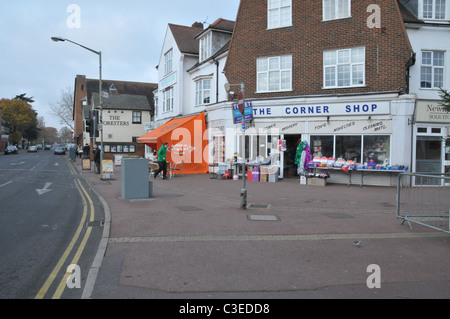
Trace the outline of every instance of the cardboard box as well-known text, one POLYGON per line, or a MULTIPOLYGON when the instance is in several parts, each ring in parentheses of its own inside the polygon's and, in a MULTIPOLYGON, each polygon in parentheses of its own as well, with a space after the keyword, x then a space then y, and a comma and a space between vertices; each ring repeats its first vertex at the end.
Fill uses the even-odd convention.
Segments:
POLYGON ((264 173, 260 174, 260 182, 268 182, 268 175, 267 173, 264 173))
POLYGON ((278 172, 274 173, 270 173, 269 175, 269 177, 268 181, 271 182, 278 182, 278 172))
POLYGON ((312 186, 318 186, 323 187, 327 185, 327 180, 323 178, 307 178, 307 185, 312 186))

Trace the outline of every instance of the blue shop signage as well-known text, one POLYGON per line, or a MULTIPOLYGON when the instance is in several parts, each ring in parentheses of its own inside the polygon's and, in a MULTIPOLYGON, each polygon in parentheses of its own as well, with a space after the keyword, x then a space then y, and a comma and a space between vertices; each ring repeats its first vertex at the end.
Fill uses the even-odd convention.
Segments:
MULTIPOLYGON (((249 122, 253 120, 253 115, 252 102, 248 101, 244 103, 244 122, 249 122)), ((242 115, 239 110, 237 102, 232 105, 233 107, 233 114, 234 124, 241 123, 242 123, 242 115)))
POLYGON ((281 117, 304 116, 323 116, 346 115, 367 115, 390 114, 390 104, 387 100, 382 102, 354 103, 334 103, 323 105, 275 106, 271 107, 271 106, 260 107, 253 105, 253 117, 281 117))

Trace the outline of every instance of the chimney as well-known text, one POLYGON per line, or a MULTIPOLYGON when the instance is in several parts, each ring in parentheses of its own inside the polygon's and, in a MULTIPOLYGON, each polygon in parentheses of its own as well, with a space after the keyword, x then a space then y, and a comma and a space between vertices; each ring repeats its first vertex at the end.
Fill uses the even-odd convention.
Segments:
POLYGON ((203 23, 199 22, 195 22, 192 24, 192 28, 193 27, 204 29, 204 27, 203 23))

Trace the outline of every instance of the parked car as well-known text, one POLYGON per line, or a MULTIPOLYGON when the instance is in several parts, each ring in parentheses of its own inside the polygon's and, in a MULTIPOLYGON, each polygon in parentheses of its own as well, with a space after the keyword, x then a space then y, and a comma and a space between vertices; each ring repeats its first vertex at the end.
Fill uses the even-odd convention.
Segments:
POLYGON ((4 152, 5 155, 12 154, 18 154, 18 148, 15 146, 11 145, 7 147, 4 152))
POLYGON ((56 147, 54 150, 54 154, 57 155, 65 155, 66 153, 66 151, 64 147, 56 147))
POLYGON ((37 147, 33 145, 31 146, 29 146, 28 151, 29 152, 37 152, 37 147))

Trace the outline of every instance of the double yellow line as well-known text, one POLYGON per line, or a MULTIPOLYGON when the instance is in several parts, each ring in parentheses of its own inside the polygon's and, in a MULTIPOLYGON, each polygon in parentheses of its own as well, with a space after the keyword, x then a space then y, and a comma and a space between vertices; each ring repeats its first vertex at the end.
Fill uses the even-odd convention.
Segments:
MULTIPOLYGON (((73 249, 80 236, 86 221, 88 213, 88 204, 89 202, 90 216, 89 222, 94 222, 94 214, 95 214, 93 202, 86 190, 78 179, 76 179, 75 184, 82 198, 84 205, 82 218, 75 234, 70 243, 56 265, 44 284, 35 297, 35 299, 43 299, 58 274, 66 261, 66 260, 73 249)), ((84 249, 90 235, 93 226, 89 226, 72 260, 71 264, 77 264, 80 257, 84 249)), ((66 272, 51 299, 59 299, 61 296, 67 284, 67 280, 72 273, 66 272)))

